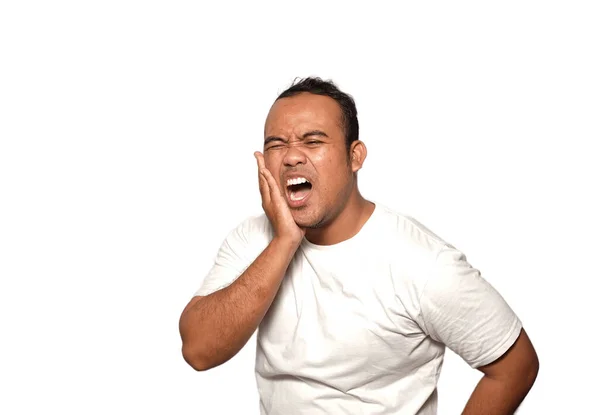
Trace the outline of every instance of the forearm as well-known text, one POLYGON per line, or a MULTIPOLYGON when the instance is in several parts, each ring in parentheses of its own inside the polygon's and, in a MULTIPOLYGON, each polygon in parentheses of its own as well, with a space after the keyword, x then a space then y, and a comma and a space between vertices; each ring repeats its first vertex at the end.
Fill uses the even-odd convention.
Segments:
POLYGON ((510 415, 514 413, 524 399, 531 387, 535 378, 531 379, 496 379, 486 375, 480 380, 467 403, 462 415, 510 415))
POLYGON ((187 362, 198 370, 206 370, 224 363, 232 357, 245 345, 260 323, 275 298, 286 270, 298 246, 298 243, 283 239, 275 238, 237 280, 227 287, 208 296, 195 298, 181 315, 180 330, 183 342, 183 354, 187 362))

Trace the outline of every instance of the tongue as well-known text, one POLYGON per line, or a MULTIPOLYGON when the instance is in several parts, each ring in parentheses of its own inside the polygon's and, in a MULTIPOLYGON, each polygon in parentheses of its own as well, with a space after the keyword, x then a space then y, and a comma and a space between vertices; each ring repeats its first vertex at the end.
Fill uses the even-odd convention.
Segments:
POLYGON ((307 196, 310 191, 310 188, 302 188, 296 191, 292 191, 290 195, 290 199, 293 201, 297 201, 302 199, 307 196))

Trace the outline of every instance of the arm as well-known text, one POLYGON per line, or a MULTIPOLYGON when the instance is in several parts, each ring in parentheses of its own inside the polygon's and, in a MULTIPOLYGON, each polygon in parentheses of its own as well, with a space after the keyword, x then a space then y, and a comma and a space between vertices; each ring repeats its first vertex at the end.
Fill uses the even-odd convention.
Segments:
POLYGON ((492 363, 478 368, 484 375, 473 392, 464 410, 463 415, 478 415, 482 414, 499 415, 506 415, 513 414, 521 403, 531 388, 537 376, 539 365, 538 357, 529 338, 523 329, 514 345, 500 358, 492 363))
POLYGON ((274 299, 287 268, 298 246, 298 242, 281 238, 274 238, 267 247, 239 278, 227 287, 207 296, 200 296, 193 298, 183 311, 180 321, 180 331, 183 343, 182 352, 185 360, 196 370, 206 370, 222 364, 234 356, 247 342, 262 320, 274 299))
POLYGON ((206 370, 222 364, 234 356, 246 343, 260 323, 274 299, 287 269, 305 234, 305 230, 298 227, 274 178, 265 166, 262 154, 256 152, 256 156, 259 170, 259 185, 263 208, 274 229, 274 237, 266 248, 235 281, 228 286, 207 296, 199 296, 192 299, 182 313, 179 326, 183 344, 182 351, 185 360, 196 370, 206 370))
POLYGON ((474 391, 465 408, 463 415, 487 415, 510 414, 518 407, 531 387, 537 375, 538 361, 535 351, 517 316, 501 295, 481 276, 480 272, 468 263, 464 254, 450 245, 446 245, 438 253, 427 283, 424 288, 420 299, 423 330, 435 340, 444 344, 472 366, 485 374, 474 391))

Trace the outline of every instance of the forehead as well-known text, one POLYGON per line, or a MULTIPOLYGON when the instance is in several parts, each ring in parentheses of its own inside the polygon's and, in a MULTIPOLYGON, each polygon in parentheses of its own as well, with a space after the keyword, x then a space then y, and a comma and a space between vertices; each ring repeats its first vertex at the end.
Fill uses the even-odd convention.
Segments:
POLYGON ((310 129, 321 129, 330 134, 335 133, 335 130, 341 130, 341 110, 338 103, 333 99, 327 96, 317 95, 309 93, 303 93, 290 97, 278 99, 271 108, 267 117, 265 125, 265 134, 268 135, 280 133, 292 133, 297 130, 310 129))

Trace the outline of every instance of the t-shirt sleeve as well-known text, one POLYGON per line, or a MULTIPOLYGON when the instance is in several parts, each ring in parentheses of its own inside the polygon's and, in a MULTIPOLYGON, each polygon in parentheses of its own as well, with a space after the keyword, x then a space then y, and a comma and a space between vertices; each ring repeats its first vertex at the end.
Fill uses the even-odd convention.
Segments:
POLYGON ((522 328, 522 323, 500 294, 481 276, 480 272, 469 264, 464 254, 450 245, 446 245, 439 251, 428 280, 420 296, 421 315, 425 331, 433 339, 444 344, 467 362, 471 367, 476 368, 491 363, 502 356, 515 342, 522 328))
POLYGON ((267 234, 268 229, 261 223, 260 218, 251 218, 243 222, 230 232, 222 243, 218 251, 211 268, 203 280, 199 289, 196 291, 195 296, 206 296, 226 287, 233 283, 251 264, 268 244, 267 238, 267 234))

